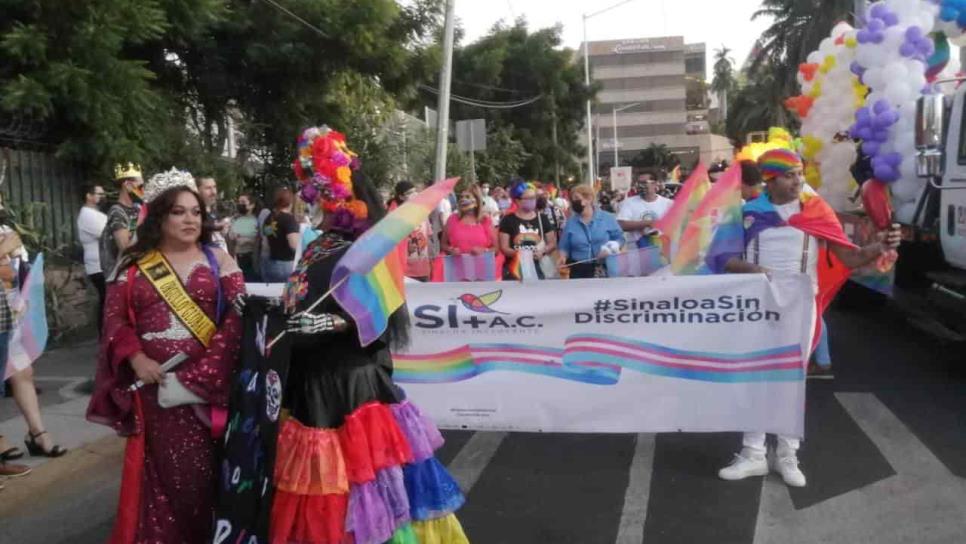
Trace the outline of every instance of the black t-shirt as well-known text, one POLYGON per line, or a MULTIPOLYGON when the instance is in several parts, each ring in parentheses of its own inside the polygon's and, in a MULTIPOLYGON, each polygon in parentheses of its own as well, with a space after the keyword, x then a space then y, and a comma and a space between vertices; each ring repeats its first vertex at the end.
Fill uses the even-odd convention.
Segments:
POLYGON ((510 237, 510 246, 515 249, 523 247, 530 248, 535 248, 543 239, 542 233, 545 236, 549 229, 545 218, 541 220, 542 214, 538 213, 534 219, 524 220, 513 214, 505 216, 500 222, 499 231, 506 234, 510 237))
POLYGON ((290 247, 287 237, 290 234, 299 232, 299 225, 295 218, 292 214, 281 212, 273 212, 265 221, 262 231, 263 236, 267 239, 270 252, 270 259, 278 261, 293 261, 295 258, 295 250, 290 247))

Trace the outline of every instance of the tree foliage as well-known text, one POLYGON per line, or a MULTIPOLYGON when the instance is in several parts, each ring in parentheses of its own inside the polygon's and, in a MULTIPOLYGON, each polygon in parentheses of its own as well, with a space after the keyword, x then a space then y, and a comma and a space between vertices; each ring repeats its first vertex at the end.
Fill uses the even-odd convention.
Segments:
POLYGON ((283 6, 316 28, 311 28, 267 2, 219 0, 0 0, 0 108, 8 115, 28 115, 46 122, 48 140, 56 144, 61 155, 81 162, 87 168, 104 172, 116 161, 137 161, 149 169, 176 165, 237 176, 286 179, 298 132, 306 126, 325 123, 347 133, 351 145, 364 153, 375 137, 373 131, 395 107, 410 105, 417 99, 414 85, 433 76, 440 54, 432 39, 439 26, 441 0, 416 0, 400 4, 392 0, 286 0, 283 6), (236 161, 222 157, 231 125, 235 125, 239 155, 236 161))
MULTIPOLYGON (((574 172, 579 167, 576 158, 586 152, 577 139, 584 122, 584 107, 590 91, 584 86, 582 69, 573 62, 574 52, 561 46, 561 26, 531 32, 525 20, 520 18, 511 26, 501 23, 496 24, 488 35, 473 43, 458 48, 454 54, 453 90, 455 94, 482 100, 509 102, 540 97, 534 104, 512 109, 487 109, 453 103, 452 119, 485 118, 496 141, 508 144, 501 148, 512 153, 504 161, 522 160, 515 173, 531 179, 554 179, 558 162, 563 173, 574 172), (557 130, 556 145, 553 136, 554 123, 557 130)), ((491 161, 493 168, 488 174, 493 182, 505 182, 509 168, 491 161)))
POLYGON ((810 52, 817 49, 821 41, 828 36, 836 23, 849 17, 854 3, 850 0, 763 0, 759 9, 751 18, 771 17, 772 23, 759 40, 759 52, 740 79, 744 80, 735 92, 730 93, 727 132, 730 136, 741 141, 748 132, 766 130, 772 126, 792 127, 798 121, 784 109, 784 100, 797 94, 797 76, 799 64, 804 62, 810 52))
POLYGON ((660 168, 669 170, 680 163, 678 159, 670 150, 666 145, 653 143, 646 148, 638 152, 630 161, 631 166, 639 168, 660 168))

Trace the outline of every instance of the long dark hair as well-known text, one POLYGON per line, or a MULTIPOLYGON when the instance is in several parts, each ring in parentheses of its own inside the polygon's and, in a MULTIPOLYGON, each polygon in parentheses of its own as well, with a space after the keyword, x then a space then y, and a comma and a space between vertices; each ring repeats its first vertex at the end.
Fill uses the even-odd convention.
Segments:
POLYGON ((212 244, 213 226, 209 220, 205 204, 197 193, 187 187, 174 187, 163 192, 150 203, 147 215, 142 223, 137 229, 137 238, 136 243, 123 252, 123 258, 135 261, 149 252, 159 247, 162 237, 162 224, 174 207, 179 195, 183 193, 189 193, 196 198, 200 207, 203 220, 199 242, 204 245, 212 244))
MULTIPOLYGON (((386 216, 387 212, 377 189, 361 171, 354 171, 352 175, 353 187, 353 195, 355 199, 363 201, 367 205, 369 225, 374 225, 386 216)), ((409 345, 410 337, 410 322, 408 309, 405 304, 391 315, 388 321, 387 331, 390 345, 393 349, 400 349, 409 345)))

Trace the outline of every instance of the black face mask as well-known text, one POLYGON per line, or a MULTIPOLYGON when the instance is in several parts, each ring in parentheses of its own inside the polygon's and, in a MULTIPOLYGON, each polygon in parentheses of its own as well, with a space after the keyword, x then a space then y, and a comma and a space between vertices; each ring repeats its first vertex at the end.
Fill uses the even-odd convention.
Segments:
POLYGON ((111 203, 104 199, 99 202, 98 202, 96 206, 98 210, 105 214, 109 211, 111 203))
POLYGON ((237 210, 239 214, 243 215, 247 215, 249 212, 248 213, 248 208, 247 206, 242 204, 238 204, 237 206, 237 210))
POLYGON ((538 197, 536 201, 536 205, 537 209, 542 210, 546 209, 548 204, 548 199, 545 197, 538 197))
POLYGON ((584 211, 584 203, 580 201, 573 201, 571 204, 572 209, 575 213, 580 214, 584 211))

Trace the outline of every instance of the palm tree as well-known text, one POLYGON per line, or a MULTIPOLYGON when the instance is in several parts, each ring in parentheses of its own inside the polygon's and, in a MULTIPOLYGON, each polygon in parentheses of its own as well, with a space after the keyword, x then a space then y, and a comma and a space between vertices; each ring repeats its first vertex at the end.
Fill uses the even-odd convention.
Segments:
POLYGON ((713 68, 713 76, 711 88, 718 96, 719 106, 722 120, 726 120, 728 113, 728 95, 731 90, 735 88, 736 82, 734 75, 734 61, 729 55, 732 51, 723 44, 720 49, 715 50, 715 62, 713 68))
POLYGON ((750 71, 753 75, 763 63, 781 67, 777 83, 781 85, 786 97, 796 94, 798 65, 806 60, 808 54, 817 49, 821 41, 830 35, 832 29, 838 22, 849 19, 853 8, 853 0, 762 0, 760 8, 752 15, 752 21, 761 17, 772 17, 773 24, 761 35, 762 53, 753 64, 750 71))
POLYGON ((741 141, 749 132, 764 131, 773 126, 791 127, 795 120, 784 107, 785 94, 779 82, 783 76, 781 68, 771 65, 762 65, 756 72, 754 79, 749 79, 747 83, 737 91, 731 100, 732 113, 726 122, 726 132, 729 137, 741 141))

